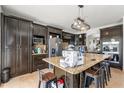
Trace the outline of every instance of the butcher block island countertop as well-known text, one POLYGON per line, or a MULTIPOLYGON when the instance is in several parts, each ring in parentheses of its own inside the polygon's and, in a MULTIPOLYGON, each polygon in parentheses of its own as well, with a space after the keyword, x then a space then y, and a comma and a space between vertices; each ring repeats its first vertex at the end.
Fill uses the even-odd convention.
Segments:
POLYGON ((50 64, 51 64, 56 67, 62 69, 62 70, 71 74, 78 74, 82 72, 83 71, 84 71, 89 68, 93 66, 94 66, 94 65, 99 63, 105 59, 110 57, 110 55, 98 54, 89 53, 85 53, 84 56, 84 64, 76 67, 71 68, 71 67, 64 68, 60 66, 60 58, 62 57, 55 57, 45 58, 42 60, 50 64), (91 60, 94 59, 96 60, 91 60))

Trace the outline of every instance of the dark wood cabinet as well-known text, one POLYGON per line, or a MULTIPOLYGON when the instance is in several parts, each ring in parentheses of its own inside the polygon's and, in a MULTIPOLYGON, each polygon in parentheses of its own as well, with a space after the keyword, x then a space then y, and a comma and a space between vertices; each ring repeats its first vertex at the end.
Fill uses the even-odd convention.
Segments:
POLYGON ((68 32, 63 32, 62 34, 62 38, 63 42, 66 42, 70 44, 71 42, 71 44, 82 45, 86 45, 86 34, 82 34, 78 35, 79 34, 74 35, 76 34, 66 33, 68 32))
POLYGON ((118 39, 122 37, 120 37, 122 33, 122 26, 120 24, 119 26, 115 26, 106 28, 100 30, 101 32, 100 31, 101 37, 100 35, 101 39, 104 38, 103 41, 111 41, 109 40, 113 38, 118 39))
POLYGON ((3 45, 2 50, 3 48, 2 57, 3 55, 2 64, 2 69, 4 69, 6 67, 11 67, 11 74, 12 76, 16 74, 16 68, 18 68, 16 65, 16 61, 18 61, 18 58, 16 56, 18 53, 18 47, 16 43, 18 42, 17 38, 18 24, 18 20, 16 19, 11 18, 7 17, 4 17, 4 29, 2 35, 3 45))
POLYGON ((62 38, 63 42, 66 42, 70 44, 70 43, 74 44, 75 42, 75 35, 70 33, 64 32, 62 34, 62 38))
MULTIPOLYGON (((43 42, 42 44, 44 45, 47 45, 47 33, 48 35, 47 31, 47 27, 39 24, 33 23, 33 29, 32 36, 32 40, 35 40, 34 39, 34 37, 40 37, 41 38, 42 36, 43 42)), ((47 63, 42 61, 42 59, 47 57, 47 54, 32 54, 32 72, 36 71, 38 69, 43 69, 48 67, 48 64, 47 63)), ((34 45, 38 45, 33 43, 35 42, 33 41, 32 43, 34 44, 32 44, 34 48, 34 45)), ((39 44, 41 44, 40 41, 39 44)))
POLYGON ((20 72, 19 70, 20 74, 24 74, 30 71, 31 58, 32 54, 31 56, 32 51, 31 53, 32 49, 31 51, 31 38, 32 40, 30 32, 31 34, 32 31, 31 26, 31 22, 24 21, 20 20, 19 23, 19 28, 18 26, 19 30, 18 32, 19 36, 19 41, 18 39, 19 43, 18 41, 19 45, 18 43, 19 50, 18 54, 19 52, 19 62, 20 72))
POLYGON ((39 24, 33 23, 33 35, 39 35, 43 36, 41 35, 46 36, 47 31, 47 27, 39 24))
POLYGON ((62 37, 62 29, 56 28, 51 26, 47 26, 48 34, 48 36, 52 35, 50 36, 55 37, 58 35, 61 39, 62 37))
POLYGON ((31 21, 23 20, 19 19, 14 17, 4 16, 4 28, 2 34, 2 69, 6 67, 10 67, 11 69, 11 75, 12 77, 15 76, 24 74, 30 72, 31 64, 30 66, 31 62, 31 38, 32 40, 31 35, 32 31, 31 24, 32 22, 31 21))
MULTIPOLYGON (((111 66, 113 67, 122 69, 123 65, 123 25, 117 25, 119 26, 115 26, 106 28, 100 30, 100 38, 101 42, 100 40, 101 44, 101 51, 103 54, 103 51, 107 51, 107 52, 109 51, 104 49, 105 45, 104 46, 103 42, 119 42, 118 46, 115 45, 117 44, 112 44, 111 47, 109 47, 110 54, 112 54, 112 60, 110 62, 111 66), (118 50, 116 54, 115 50, 113 51, 115 52, 110 52, 113 50, 110 48, 114 47, 112 48, 117 50, 118 50), (114 63, 113 61, 115 57, 115 55, 118 60, 118 62, 115 61, 114 63)), ((109 45, 106 44, 107 48, 109 45)))
POLYGON ((35 54, 37 55, 32 55, 32 71, 36 71, 38 69, 43 69, 48 68, 48 63, 45 62, 41 59, 48 57, 48 55, 46 54, 35 54))
POLYGON ((45 39, 44 44, 48 43, 47 42, 47 27, 39 24, 33 23, 33 30, 32 35, 35 36, 40 36, 44 37, 44 41, 45 39))
POLYGON ((77 45, 86 45, 86 34, 81 34, 79 35, 75 35, 75 41, 77 45))
POLYGON ((1 66, 2 68, 1 64, 2 66, 1 61, 2 63, 1 56, 2 56, 1 53, 1 48, 2 42, 1 44, 2 39, 1 41, 1 36, 2 30, 1 32, 2 26, 2 17, 3 19, 1 12, 0 14, 0 86, 1 84, 1 66))

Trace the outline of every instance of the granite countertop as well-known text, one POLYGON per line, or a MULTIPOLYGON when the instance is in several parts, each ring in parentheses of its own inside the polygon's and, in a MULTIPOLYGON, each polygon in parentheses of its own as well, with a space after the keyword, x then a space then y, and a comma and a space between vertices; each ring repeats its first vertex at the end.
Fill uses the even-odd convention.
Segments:
POLYGON ((84 56, 84 64, 76 67, 70 68, 72 67, 65 68, 61 67, 60 64, 60 58, 62 57, 56 57, 44 58, 43 60, 48 63, 52 64, 52 65, 61 69, 71 74, 78 74, 82 72, 83 71, 84 71, 89 68, 93 66, 98 63, 99 63, 105 59, 110 57, 110 55, 98 54, 86 53, 84 56), (92 59, 96 59, 97 60, 92 60, 92 59))

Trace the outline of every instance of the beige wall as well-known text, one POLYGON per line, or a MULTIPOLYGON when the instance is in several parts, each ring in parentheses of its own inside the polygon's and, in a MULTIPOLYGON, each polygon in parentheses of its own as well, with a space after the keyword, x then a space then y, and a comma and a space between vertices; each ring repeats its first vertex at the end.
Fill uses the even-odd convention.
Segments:
POLYGON ((93 29, 92 31, 88 32, 87 31, 86 38, 86 45, 89 52, 95 52, 95 50, 94 50, 96 47, 97 42, 96 41, 97 38, 100 38, 100 30, 98 29, 93 29), (94 41, 96 42, 93 42, 94 41))

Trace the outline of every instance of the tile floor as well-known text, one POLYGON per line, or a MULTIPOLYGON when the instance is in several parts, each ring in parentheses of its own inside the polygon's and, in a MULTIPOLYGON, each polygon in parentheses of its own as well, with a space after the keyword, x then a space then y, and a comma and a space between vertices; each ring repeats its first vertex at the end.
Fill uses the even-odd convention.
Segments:
MULTIPOLYGON (((37 88, 38 84, 38 72, 34 72, 32 73, 31 73, 20 76, 13 78, 8 82, 4 84, 1 85, 0 88, 37 88)), ((112 73, 112 77, 110 81, 108 82, 108 86, 105 87, 108 88, 124 88, 124 72, 114 68, 111 69, 112 73)), ((42 70, 45 72, 50 71, 47 69, 42 70)))

